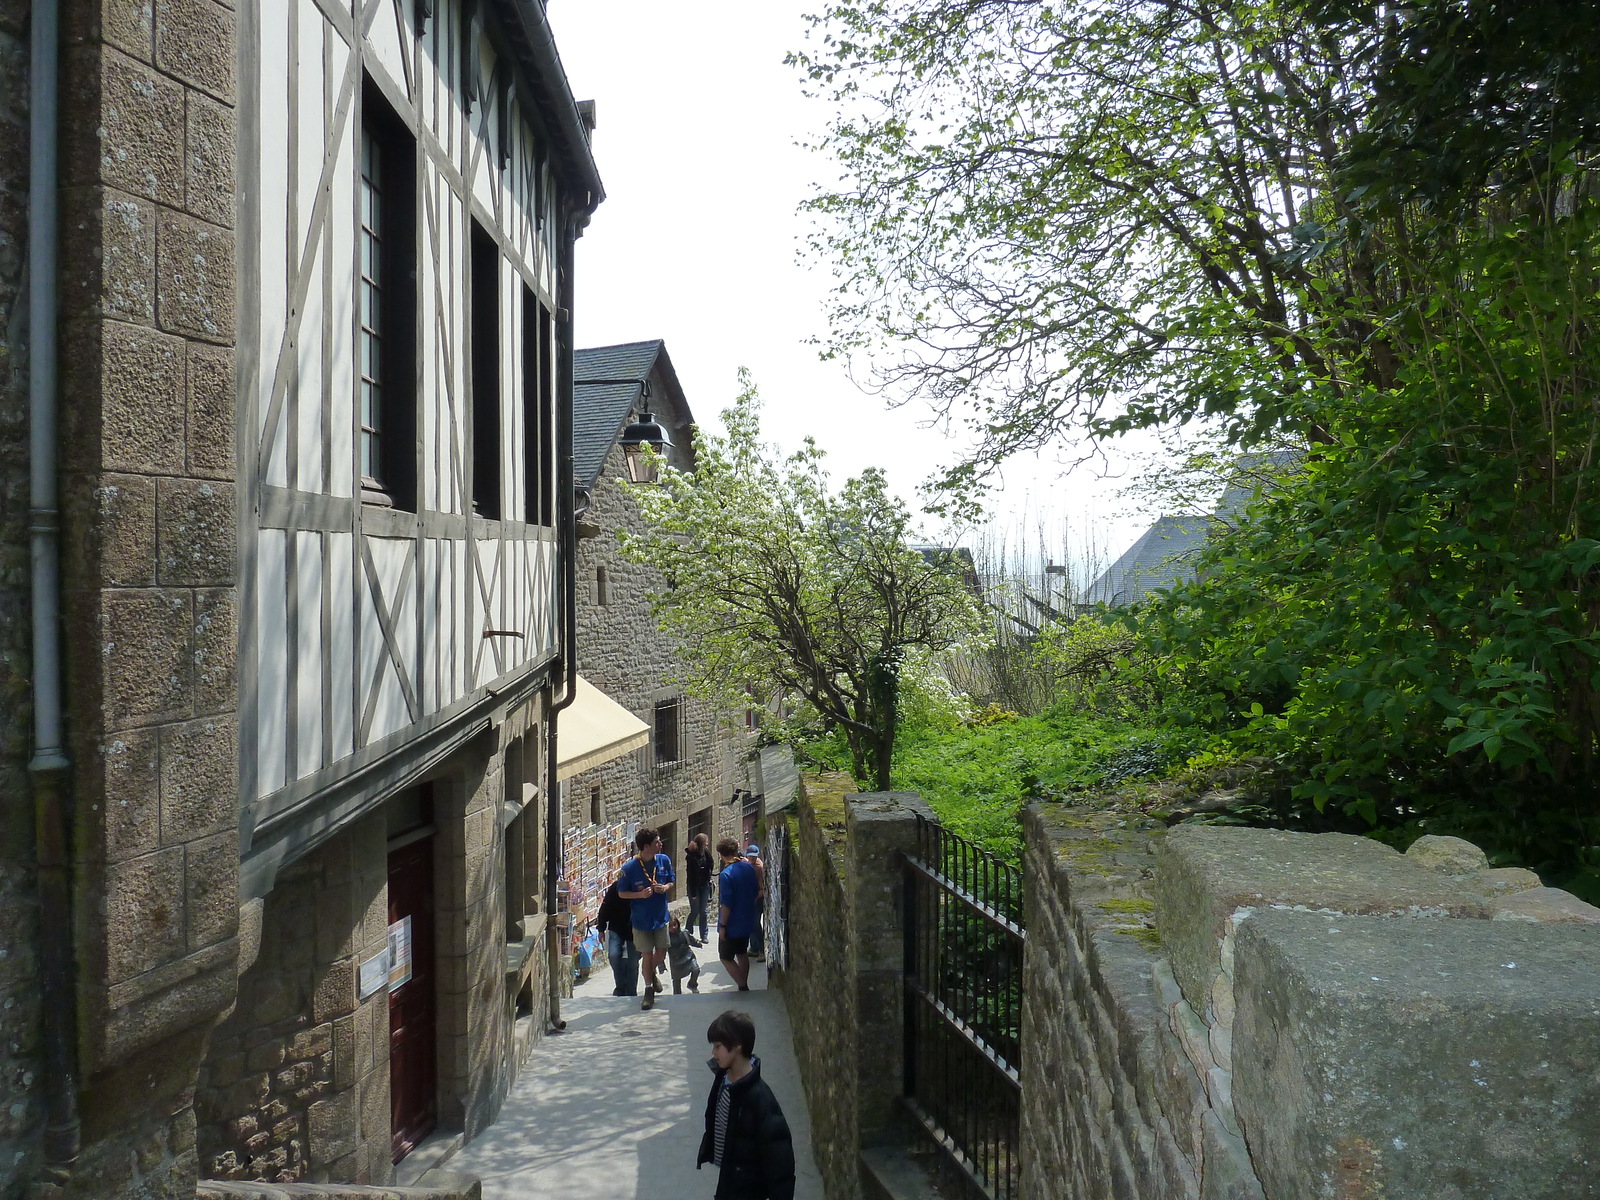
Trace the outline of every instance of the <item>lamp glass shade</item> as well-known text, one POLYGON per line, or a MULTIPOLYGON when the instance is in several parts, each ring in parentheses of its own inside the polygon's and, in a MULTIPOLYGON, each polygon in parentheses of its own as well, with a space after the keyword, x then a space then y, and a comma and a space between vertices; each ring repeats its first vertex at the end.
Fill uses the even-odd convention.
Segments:
POLYGON ((636 483, 654 483, 658 481, 658 474, 654 460, 648 458, 643 452, 644 443, 624 446, 629 481, 636 483))
POLYGON ((630 480, 637 483, 652 483, 657 481, 657 472, 654 464, 647 461, 641 451, 644 446, 648 446, 658 454, 662 454, 673 444, 667 431, 646 408, 639 415, 639 419, 626 426, 619 440, 626 454, 630 480))

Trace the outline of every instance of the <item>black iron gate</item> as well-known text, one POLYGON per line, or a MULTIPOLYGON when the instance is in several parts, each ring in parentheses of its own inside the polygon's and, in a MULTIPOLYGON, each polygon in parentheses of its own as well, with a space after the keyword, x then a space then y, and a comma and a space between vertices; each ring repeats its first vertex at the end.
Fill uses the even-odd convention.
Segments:
POLYGON ((919 818, 916 854, 907 856, 905 871, 905 1094, 908 1106, 957 1169, 993 1200, 1012 1200, 1019 1195, 1020 1077, 1020 1022, 1024 935, 1020 871, 940 826, 919 818))

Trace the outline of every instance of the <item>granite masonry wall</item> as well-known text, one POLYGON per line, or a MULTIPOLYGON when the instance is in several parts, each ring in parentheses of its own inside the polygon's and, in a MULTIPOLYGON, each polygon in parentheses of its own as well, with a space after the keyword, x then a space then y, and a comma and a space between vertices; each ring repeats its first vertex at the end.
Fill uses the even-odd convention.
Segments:
POLYGON ((299 1184, 272 1184, 256 1182, 218 1181, 202 1181, 195 1200, 300 1200, 307 1197, 316 1200, 481 1200, 482 1186, 477 1178, 434 1169, 427 1173, 427 1182, 412 1187, 349 1185, 329 1187, 299 1184))
MULTIPOLYGON (((67 1192, 70 1196, 191 1196, 197 1173, 192 1095, 209 1028, 233 1000, 238 918, 234 711, 233 270, 234 9, 218 0, 70 0, 62 9, 60 169, 61 547, 67 731, 74 819, 72 862, 82 1146, 67 1192)), ((28 730, 25 511, 25 302, 19 290, 26 237, 26 2, 0 3, 0 325, 0 803, 0 940, 0 1192, 14 1195, 31 1167, 29 1143, 38 1118, 29 848, 33 843, 25 769, 28 730)))
POLYGON ((860 1200, 898 1194, 883 1184, 880 1156, 887 1152, 901 1159, 914 1141, 900 1101, 904 1067, 902 855, 915 849, 917 817, 937 821, 921 798, 911 793, 857 793, 846 775, 804 776, 797 805, 767 820, 788 825, 788 965, 774 977, 786 994, 799 1068, 811 1121, 813 1149, 829 1200, 860 1200))
POLYGON ((1151 832, 1127 829, 1120 818, 1101 814, 1030 811, 1025 818, 1026 949, 1024 967, 1022 1152, 1022 1194, 1044 1200, 1114 1196, 1251 1200, 1260 1196, 1242 1139, 1210 1100, 1204 1083, 1171 1030, 1156 976, 1161 957, 1153 923, 1154 846, 1151 832))
POLYGON ((42 1101, 39 1095, 39 998, 31 791, 27 770, 30 753, 29 678, 31 661, 28 526, 27 394, 28 390, 26 265, 28 185, 29 0, 0 0, 0 144, 9 148, 0 158, 0 1197, 10 1200, 21 1194, 35 1167, 42 1122, 42 1101))
POLYGON ((1023 1021, 1022 1193, 1032 1200, 1085 1200, 1111 1195, 1168 1200, 1484 1200, 1513 1195, 1537 1200, 1600 1195, 1591 1164, 1600 1141, 1600 912, 1516 869, 1491 870, 1480 850, 1454 838, 1424 837, 1405 856, 1370 839, 1224 827, 1141 825, 1122 816, 1045 805, 1024 817, 1028 934, 1023 1021))
POLYGON ((376 1187, 363 1184, 339 1184, 329 1187, 312 1184, 272 1184, 202 1179, 194 1200, 483 1200, 483 1183, 475 1176, 433 1170, 427 1173, 427 1183, 412 1187, 376 1187))
MULTIPOLYGON (((579 664, 585 678, 610 698, 653 727, 656 702, 683 697, 682 686, 674 682, 684 669, 678 649, 659 632, 649 600, 667 586, 657 570, 624 560, 616 546, 618 530, 644 531, 638 508, 617 481, 626 477, 625 455, 619 446, 612 446, 582 522, 599 528, 599 534, 579 540, 577 562, 579 664), (605 571, 604 597, 596 574, 605 571)), ((680 864, 691 815, 709 807, 714 815, 713 845, 723 835, 739 836, 741 809, 729 805, 733 790, 750 788, 747 761, 753 742, 743 730, 731 728, 705 702, 688 698, 683 705, 682 758, 669 765, 657 763, 653 744, 570 779, 564 822, 569 827, 590 824, 592 789, 599 788, 604 823, 639 822, 673 826, 680 864)))
MULTIPOLYGON (((385 988, 363 1001, 359 994, 359 965, 384 949, 388 927, 388 815, 382 809, 280 872, 270 894, 247 908, 238 1005, 216 1031, 198 1087, 200 1167, 206 1178, 235 1182, 388 1184, 395 1176, 390 1159, 389 1012, 385 988)), ((509 776, 542 777, 541 711, 536 703, 469 743, 425 783, 432 817, 438 1128, 473 1138, 493 1121, 524 1060, 546 1028, 549 976, 542 889, 544 863, 539 804, 524 809, 531 825, 506 806, 509 776), (521 838, 520 879, 508 878, 506 836, 521 838), (513 940, 505 917, 509 906, 521 911, 520 938, 513 940), (518 1014, 518 994, 530 997, 527 1013, 518 1014)))
POLYGON ((357 963, 383 949, 387 935, 385 821, 379 813, 280 873, 272 893, 251 907, 259 932, 254 960, 241 975, 238 1005, 216 1032, 196 1093, 202 1175, 215 1179, 261 1179, 282 1182, 380 1180, 388 1178, 389 1137, 387 992, 358 1003, 351 975, 357 963))
POLYGON ((856 788, 852 780, 843 775, 803 776, 798 803, 768 820, 788 826, 788 965, 773 978, 783 990, 793 1030, 793 1042, 811 1119, 813 1151, 830 1200, 856 1200, 862 1195, 857 1163, 861 1149, 856 1082, 858 1027, 855 989, 846 986, 849 957, 842 936, 850 917, 846 876, 845 795, 856 788))

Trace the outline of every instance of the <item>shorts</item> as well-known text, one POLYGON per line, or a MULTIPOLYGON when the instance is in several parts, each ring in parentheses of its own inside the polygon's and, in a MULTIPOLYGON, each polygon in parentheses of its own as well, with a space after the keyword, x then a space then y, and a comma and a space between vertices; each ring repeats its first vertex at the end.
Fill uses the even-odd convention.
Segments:
POLYGON ((646 930, 635 928, 633 932, 633 939, 635 947, 642 953, 646 953, 656 950, 665 951, 669 949, 670 941, 670 933, 668 928, 664 926, 658 929, 646 930))
POLYGON ((732 961, 736 956, 747 955, 750 940, 750 936, 733 937, 725 935, 720 935, 718 945, 719 960, 732 961))

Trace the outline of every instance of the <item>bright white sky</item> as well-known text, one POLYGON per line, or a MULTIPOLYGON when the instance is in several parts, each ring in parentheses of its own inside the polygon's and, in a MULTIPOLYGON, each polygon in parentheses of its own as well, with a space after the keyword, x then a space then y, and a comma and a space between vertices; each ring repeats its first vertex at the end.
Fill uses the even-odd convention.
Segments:
MULTIPOLYGON (((578 246, 576 324, 580 347, 663 337, 698 420, 708 424, 734 398, 738 367, 749 366, 762 393, 768 439, 793 449, 807 433, 817 438, 837 479, 877 464, 886 470, 895 489, 915 505, 917 485, 960 453, 945 431, 928 427, 926 407, 889 408, 885 396, 863 393, 839 364, 821 362, 811 339, 826 333, 822 302, 831 278, 826 269, 797 257, 810 221, 795 209, 830 172, 827 160, 794 144, 820 130, 829 114, 802 96, 798 72, 782 63, 786 52, 805 43, 807 0, 548 0, 550 18, 575 95, 597 104, 595 152, 608 195, 578 246)), ((1069 520, 1080 543, 1091 523, 1100 558, 1122 552, 1148 523, 1114 495, 1119 485, 1084 467, 1065 478, 1056 462, 1028 461, 1007 468, 1005 493, 994 505, 1000 525, 1027 528, 1030 543, 1041 521, 1053 531, 1069 520)))

